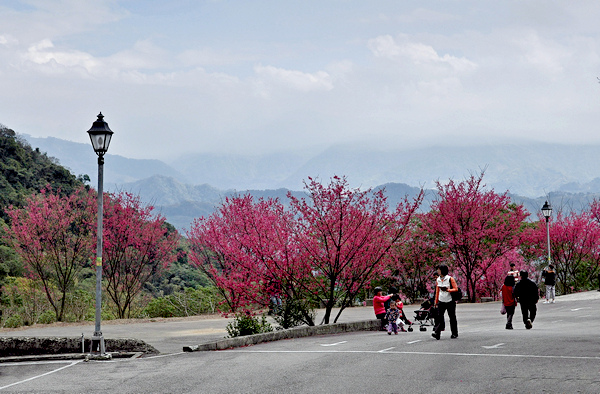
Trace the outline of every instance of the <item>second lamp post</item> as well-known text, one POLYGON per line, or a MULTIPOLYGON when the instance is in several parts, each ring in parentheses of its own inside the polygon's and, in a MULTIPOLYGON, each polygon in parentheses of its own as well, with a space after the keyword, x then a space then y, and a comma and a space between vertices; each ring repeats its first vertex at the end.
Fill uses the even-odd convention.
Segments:
POLYGON ((551 216, 552 212, 552 208, 550 204, 546 201, 541 209, 542 213, 546 220, 547 240, 547 250, 548 256, 547 254, 548 264, 552 263, 551 262, 550 242, 549 225, 549 219, 551 216))

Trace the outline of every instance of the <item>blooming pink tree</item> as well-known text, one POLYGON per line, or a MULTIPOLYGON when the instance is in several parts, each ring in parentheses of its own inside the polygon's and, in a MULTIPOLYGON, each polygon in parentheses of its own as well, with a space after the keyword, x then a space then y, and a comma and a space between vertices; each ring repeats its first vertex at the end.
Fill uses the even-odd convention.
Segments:
POLYGON ((122 193, 114 195, 105 194, 104 215, 103 274, 106 284, 106 291, 116 307, 117 316, 122 319, 130 316, 132 303, 150 278, 168 267, 176 258, 175 251, 179 237, 176 231, 169 231, 164 217, 152 213, 154 207, 143 205, 139 197, 128 193, 122 193))
MULTIPOLYGON (((591 283, 598 273, 600 261, 600 250, 598 246, 600 242, 600 204, 597 200, 590 205, 590 210, 579 213, 571 213, 567 215, 558 212, 555 220, 550 220, 550 242, 551 260, 555 267, 558 282, 556 287, 562 294, 585 288, 591 283)), ((529 243, 533 246, 540 260, 545 261, 547 253, 547 238, 545 218, 541 217, 536 226, 529 231, 529 243)))
POLYGON ((324 323, 329 324, 334 305, 341 307, 333 322, 338 319, 344 309, 352 303, 361 289, 385 269, 384 261, 393 245, 401 241, 408 228, 410 220, 422 199, 422 192, 413 203, 403 202, 395 210, 390 211, 383 191, 374 192, 351 189, 345 177, 334 177, 326 187, 311 177, 305 187, 309 197, 300 199, 288 194, 293 215, 296 220, 296 233, 302 260, 310 264, 312 271, 312 283, 315 288, 315 296, 325 307, 324 323))
POLYGON ((58 321, 63 321, 68 292, 73 288, 77 274, 90 260, 94 238, 94 216, 95 196, 92 192, 82 188, 69 196, 63 197, 46 189, 39 194, 28 197, 23 208, 9 207, 7 211, 11 223, 7 230, 8 242, 13 246, 23 262, 30 277, 41 281, 48 300, 54 310, 58 321))
MULTIPOLYGON (((187 235, 191 246, 190 261, 204 272, 219 290, 230 312, 249 312, 253 306, 267 306, 271 295, 277 295, 283 298, 308 298, 311 285, 306 283, 306 278, 311 276, 310 265, 305 261, 301 260, 293 230, 293 218, 278 200, 270 199, 260 199, 256 202, 250 194, 227 199, 211 217, 196 219, 187 235)), ((305 313, 304 320, 309 324, 314 324, 310 315, 305 313)))
POLYGON ((512 204, 506 193, 500 195, 492 191, 486 191, 482 183, 483 173, 479 177, 472 176, 464 182, 457 183, 452 181, 446 184, 437 183, 439 197, 433 202, 430 213, 426 217, 424 225, 429 232, 434 235, 438 243, 445 250, 445 257, 448 265, 461 273, 466 282, 468 296, 471 302, 475 302, 477 282, 486 274, 488 269, 508 252, 517 247, 519 243, 519 232, 522 222, 528 215, 521 205, 512 204))

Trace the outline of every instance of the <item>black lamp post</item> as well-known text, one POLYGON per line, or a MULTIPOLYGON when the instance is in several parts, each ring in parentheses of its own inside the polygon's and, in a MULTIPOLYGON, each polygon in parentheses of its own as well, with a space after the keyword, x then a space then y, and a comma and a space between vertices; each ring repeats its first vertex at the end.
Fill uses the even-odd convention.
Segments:
POLYGON ((97 239, 96 272, 96 293, 95 330, 92 338, 91 351, 99 351, 101 355, 105 355, 105 344, 101 329, 101 293, 102 271, 103 233, 103 173, 104 155, 107 151, 113 134, 108 125, 103 119, 104 116, 100 113, 90 129, 87 131, 90 137, 93 148, 98 156, 98 194, 97 239))
POLYGON ((546 201, 542 208, 541 209, 542 213, 546 220, 547 235, 547 239, 548 263, 549 265, 551 263, 550 244, 549 223, 549 219, 551 216, 552 212, 552 208, 550 204, 546 201))

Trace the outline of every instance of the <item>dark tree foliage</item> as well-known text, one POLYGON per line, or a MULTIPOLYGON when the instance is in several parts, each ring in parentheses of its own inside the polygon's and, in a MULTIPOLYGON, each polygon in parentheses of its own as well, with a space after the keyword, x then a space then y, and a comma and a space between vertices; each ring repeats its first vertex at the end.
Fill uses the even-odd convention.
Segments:
POLYGON ((25 197, 38 192, 49 184, 52 190, 60 190, 61 194, 69 195, 77 188, 82 185, 83 177, 79 179, 65 168, 60 165, 56 159, 49 157, 38 149, 32 149, 30 145, 12 130, 0 124, 0 218, 7 222, 8 220, 5 209, 11 205, 22 208, 25 197))

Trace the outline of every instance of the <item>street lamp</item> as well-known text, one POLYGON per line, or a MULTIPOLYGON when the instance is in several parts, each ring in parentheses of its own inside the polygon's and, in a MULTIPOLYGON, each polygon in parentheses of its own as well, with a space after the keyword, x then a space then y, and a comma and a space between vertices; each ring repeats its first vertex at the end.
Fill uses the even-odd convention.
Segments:
POLYGON ((101 293, 102 271, 103 230, 103 173, 104 155, 107 151, 113 134, 108 125, 103 119, 102 113, 99 113, 96 120, 87 132, 89 134, 93 148, 98 156, 98 193, 97 202, 98 206, 97 225, 97 241, 96 264, 96 294, 95 329, 92 340, 90 351, 99 351, 101 355, 105 355, 105 344, 101 329, 101 293))
POLYGON ((550 204, 549 204, 547 200, 541 209, 542 213, 546 220, 547 236, 547 242, 548 260, 548 264, 552 263, 551 262, 550 247, 549 221, 550 216, 551 217, 552 212, 552 208, 550 204))

